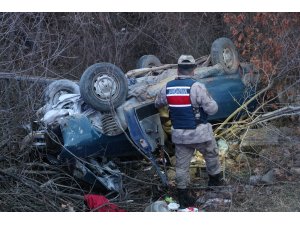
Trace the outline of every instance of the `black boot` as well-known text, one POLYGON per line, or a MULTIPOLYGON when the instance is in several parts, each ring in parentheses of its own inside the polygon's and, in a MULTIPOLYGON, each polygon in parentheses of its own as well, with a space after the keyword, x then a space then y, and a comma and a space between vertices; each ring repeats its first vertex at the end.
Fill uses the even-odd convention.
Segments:
POLYGON ((178 199, 181 210, 182 209, 192 206, 195 204, 195 199, 189 195, 188 190, 186 189, 179 189, 178 187, 177 191, 178 189, 178 199))
POLYGON ((222 175, 222 172, 219 173, 215 175, 209 175, 209 179, 208 184, 209 187, 214 186, 225 186, 225 182, 222 175))

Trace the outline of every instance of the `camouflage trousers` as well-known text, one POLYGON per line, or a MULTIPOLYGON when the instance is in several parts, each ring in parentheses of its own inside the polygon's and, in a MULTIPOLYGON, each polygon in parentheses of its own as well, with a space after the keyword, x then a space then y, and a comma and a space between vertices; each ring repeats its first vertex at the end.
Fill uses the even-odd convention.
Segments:
POLYGON ((210 141, 194 144, 175 144, 176 166, 176 178, 177 188, 185 189, 190 181, 189 170, 190 162, 195 151, 195 149, 199 150, 202 154, 205 160, 207 172, 209 175, 213 175, 217 174, 221 172, 221 167, 218 155, 218 147, 214 138, 210 141))

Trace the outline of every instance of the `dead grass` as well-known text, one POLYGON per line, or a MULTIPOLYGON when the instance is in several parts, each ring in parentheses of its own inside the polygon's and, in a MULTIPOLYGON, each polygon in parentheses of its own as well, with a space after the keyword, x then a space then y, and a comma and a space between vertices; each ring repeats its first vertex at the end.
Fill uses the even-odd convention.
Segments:
POLYGON ((300 209, 300 191, 299 186, 300 182, 291 182, 289 183, 285 183, 269 186, 265 186, 253 187, 250 189, 244 190, 233 195, 233 202, 231 206, 231 211, 238 212, 298 212, 300 209))

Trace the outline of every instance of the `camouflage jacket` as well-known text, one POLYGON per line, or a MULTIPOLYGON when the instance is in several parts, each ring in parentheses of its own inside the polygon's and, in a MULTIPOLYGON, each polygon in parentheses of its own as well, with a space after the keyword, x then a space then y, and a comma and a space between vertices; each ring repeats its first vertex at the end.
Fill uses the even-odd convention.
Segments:
MULTIPOLYGON (((207 141, 211 141, 213 138, 213 134, 212 127, 210 123, 204 124, 199 124, 196 129, 174 129, 172 126, 172 139, 173 143, 178 144, 187 144, 202 143, 207 141)), ((190 96, 193 107, 197 108, 202 107, 205 112, 209 115, 215 114, 218 110, 218 106, 214 99, 210 95, 207 90, 204 84, 196 82, 192 86, 190 96)), ((166 84, 157 95, 155 101, 155 106, 158 108, 168 105, 167 101, 166 92, 166 84)), ((179 76, 183 78, 187 76, 179 76)))

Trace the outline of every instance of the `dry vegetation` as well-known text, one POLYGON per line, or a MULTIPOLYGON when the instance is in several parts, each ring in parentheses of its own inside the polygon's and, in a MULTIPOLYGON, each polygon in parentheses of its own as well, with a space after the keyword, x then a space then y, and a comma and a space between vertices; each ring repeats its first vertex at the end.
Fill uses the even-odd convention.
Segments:
POLYGON ((90 65, 101 61, 114 63, 119 66, 125 71, 135 68, 137 59, 145 54, 153 54, 158 56, 162 62, 175 62, 182 52, 189 52, 196 57, 207 54, 214 39, 225 34, 222 29, 223 23, 222 14, 184 13, 3 13, 0 15, 1 21, 1 62, 0 67, 2 72, 10 72, 41 76, 79 78, 85 69, 90 65))
MULTIPOLYGON (((216 211, 299 211, 298 176, 292 169, 300 152, 299 128, 300 124, 297 113, 273 114, 268 122, 262 121, 260 116, 299 102, 300 28, 300 13, 229 13, 225 14, 219 13, 0 13, 0 71, 4 73, 45 77, 79 79, 84 70, 91 64, 102 61, 114 63, 125 71, 135 68, 136 60, 144 54, 153 54, 159 57, 162 63, 175 63, 180 54, 188 53, 197 57, 208 54, 212 41, 219 37, 226 36, 236 41, 242 61, 250 61, 255 64, 261 75, 261 88, 269 87, 256 98, 259 103, 258 109, 237 121, 235 116, 216 130, 216 134, 230 142, 225 168, 226 176, 234 191, 228 191, 232 201, 231 205, 221 208, 210 209, 216 211), (241 135, 250 129, 265 127, 272 130, 277 129, 282 139, 278 145, 246 148, 241 147, 241 135), (250 185, 249 180, 251 175, 262 175, 275 168, 276 183, 272 185, 250 185)), ((40 153, 34 149, 22 146, 22 140, 26 133, 25 125, 35 119, 35 111, 41 106, 44 86, 37 82, 20 82, 0 78, 0 211, 84 211, 83 194, 98 191, 77 181, 65 172, 62 167, 50 166, 44 162, 40 153)), ((174 196, 174 189, 156 191, 151 187, 159 185, 159 180, 144 169, 149 165, 145 164, 131 166, 127 165, 123 168, 127 175, 123 178, 128 191, 123 197, 106 193, 109 199, 129 211, 142 211, 152 201, 165 194, 174 196)), ((201 185, 193 185, 193 191, 201 196, 206 192, 201 185)), ((200 178, 200 183, 206 181, 200 178)))

